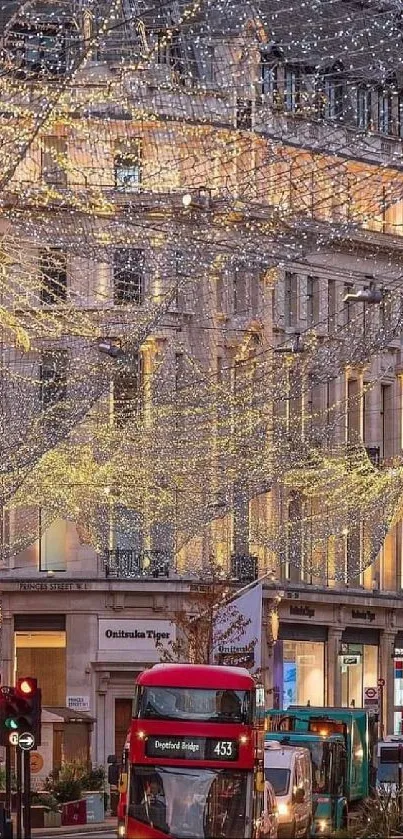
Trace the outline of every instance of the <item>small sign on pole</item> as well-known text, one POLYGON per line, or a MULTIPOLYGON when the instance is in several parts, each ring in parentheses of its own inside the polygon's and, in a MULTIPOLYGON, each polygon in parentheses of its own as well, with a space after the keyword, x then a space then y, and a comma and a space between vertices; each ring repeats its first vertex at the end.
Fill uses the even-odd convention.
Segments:
POLYGON ((18 740, 18 744, 20 748, 24 751, 28 751, 33 748, 35 743, 35 739, 33 735, 29 732, 24 732, 19 735, 18 740))
POLYGON ((380 692, 378 687, 365 687, 364 690, 364 707, 370 709, 374 710, 379 711, 380 705, 380 692))

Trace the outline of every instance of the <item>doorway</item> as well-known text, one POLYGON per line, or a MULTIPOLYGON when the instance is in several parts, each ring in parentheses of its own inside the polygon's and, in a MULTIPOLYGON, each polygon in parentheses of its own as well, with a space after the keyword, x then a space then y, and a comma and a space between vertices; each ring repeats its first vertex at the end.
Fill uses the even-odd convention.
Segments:
POLYGON ((132 699, 128 698, 115 698, 115 747, 114 751, 119 763, 122 756, 132 716, 132 699))

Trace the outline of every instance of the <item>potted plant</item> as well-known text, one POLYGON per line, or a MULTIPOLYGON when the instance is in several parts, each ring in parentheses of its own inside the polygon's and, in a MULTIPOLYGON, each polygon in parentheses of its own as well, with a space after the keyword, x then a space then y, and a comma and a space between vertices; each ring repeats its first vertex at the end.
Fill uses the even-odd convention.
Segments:
POLYGON ((46 791, 52 793, 61 808, 61 822, 62 826, 81 824, 86 824, 86 803, 82 798, 82 785, 83 769, 81 764, 73 762, 64 764, 58 769, 53 771, 48 777, 45 782, 45 787, 46 791))
POLYGON ((65 763, 58 769, 52 771, 46 779, 45 784, 45 790, 51 793, 59 804, 62 804, 79 800, 82 795, 82 773, 78 765, 74 763, 65 763))
POLYGON ((51 793, 43 792, 33 793, 31 797, 31 821, 32 827, 46 828, 51 827, 61 827, 61 815, 58 803, 55 797, 51 793))

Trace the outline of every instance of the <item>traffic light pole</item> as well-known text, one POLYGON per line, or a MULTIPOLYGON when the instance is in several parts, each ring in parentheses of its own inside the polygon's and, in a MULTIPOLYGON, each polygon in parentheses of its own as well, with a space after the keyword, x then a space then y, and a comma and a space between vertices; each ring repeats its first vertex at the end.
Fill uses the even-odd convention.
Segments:
POLYGON ((5 764, 5 808, 6 820, 9 821, 11 820, 11 749, 10 745, 5 745, 5 755, 6 759, 5 764))
POLYGON ((31 839, 31 776, 30 753, 29 751, 24 751, 23 754, 24 776, 24 829, 24 839, 31 839))
POLYGON ((18 745, 16 748, 16 786, 17 790, 16 799, 16 837, 22 837, 22 752, 18 745))

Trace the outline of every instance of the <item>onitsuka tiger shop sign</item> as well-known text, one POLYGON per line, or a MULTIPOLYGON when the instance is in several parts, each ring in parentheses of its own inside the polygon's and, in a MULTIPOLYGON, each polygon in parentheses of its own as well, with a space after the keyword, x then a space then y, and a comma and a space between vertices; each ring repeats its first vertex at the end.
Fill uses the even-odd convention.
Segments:
POLYGON ((141 652, 158 661, 157 645, 167 645, 175 639, 175 629, 172 623, 166 620, 140 619, 99 619, 99 651, 120 652, 141 652))

